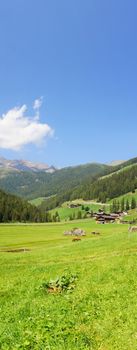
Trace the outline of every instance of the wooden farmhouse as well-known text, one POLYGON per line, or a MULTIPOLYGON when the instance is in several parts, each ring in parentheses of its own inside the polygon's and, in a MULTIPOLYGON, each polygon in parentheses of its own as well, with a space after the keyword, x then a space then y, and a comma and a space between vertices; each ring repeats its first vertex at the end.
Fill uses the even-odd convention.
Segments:
POLYGON ((124 213, 115 213, 107 214, 109 213, 104 213, 100 212, 102 213, 96 213, 95 215, 96 223, 104 224, 107 223, 113 223, 117 221, 119 221, 119 220, 123 214, 124 213))
POLYGON ((66 206, 68 206, 68 208, 77 208, 81 206, 81 204, 70 203, 66 206))

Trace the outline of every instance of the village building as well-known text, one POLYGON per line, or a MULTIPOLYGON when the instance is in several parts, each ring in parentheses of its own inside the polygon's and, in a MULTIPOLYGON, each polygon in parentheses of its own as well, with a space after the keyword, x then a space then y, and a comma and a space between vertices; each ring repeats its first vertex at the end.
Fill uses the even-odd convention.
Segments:
POLYGON ((67 203, 68 208, 76 208, 81 206, 81 204, 76 203, 78 204, 73 203, 69 203, 68 205, 67 203))
POLYGON ((104 224, 106 223, 110 223, 119 222, 119 221, 121 217, 122 215, 123 217, 123 213, 112 213, 110 214, 101 212, 99 213, 95 213, 94 216, 96 220, 96 223, 104 224))

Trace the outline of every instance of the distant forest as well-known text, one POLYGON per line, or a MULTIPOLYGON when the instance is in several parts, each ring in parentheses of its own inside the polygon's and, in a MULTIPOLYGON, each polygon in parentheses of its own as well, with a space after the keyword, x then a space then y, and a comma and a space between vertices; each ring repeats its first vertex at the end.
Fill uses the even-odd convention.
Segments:
POLYGON ((0 188, 3 188, 0 192, 0 222, 16 221, 27 222, 45 222, 54 220, 59 221, 60 220, 59 216, 55 218, 51 217, 49 210, 58 207, 64 202, 80 198, 87 200, 95 200, 104 203, 109 200, 125 194, 129 192, 134 192, 137 187, 137 158, 134 158, 116 167, 111 167, 99 164, 89 164, 61 169, 52 174, 19 172, 20 173, 12 172, 0 177, 0 188), (39 197, 40 196, 47 197, 38 208, 30 204, 24 199, 15 196, 18 195, 27 199, 39 197), (3 191, 12 192, 16 195, 5 194, 3 191))
POLYGON ((15 196, 10 194, 6 194, 6 193, 0 190, 0 221, 1 223, 8 222, 46 222, 51 220, 50 216, 48 213, 44 212, 41 210, 30 204, 26 201, 19 198, 15 196))
POLYGON ((114 173, 106 177, 95 180, 89 178, 80 185, 74 188, 55 196, 48 199, 41 204, 41 208, 47 210, 54 208, 62 204, 63 202, 79 198, 83 198, 85 200, 95 200, 104 203, 109 200, 125 194, 129 192, 134 192, 137 187, 137 165, 134 164, 133 166, 125 168, 118 173, 114 173))

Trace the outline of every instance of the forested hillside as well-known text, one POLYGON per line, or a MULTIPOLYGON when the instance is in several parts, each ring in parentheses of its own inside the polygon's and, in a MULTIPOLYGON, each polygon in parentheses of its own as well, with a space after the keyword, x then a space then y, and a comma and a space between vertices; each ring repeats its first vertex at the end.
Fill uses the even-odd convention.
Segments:
POLYGON ((71 190, 80 185, 85 181, 88 181, 89 177, 91 182, 99 176, 104 175, 111 171, 113 168, 106 165, 93 163, 89 164, 73 167, 64 168, 56 171, 52 174, 40 172, 36 173, 32 172, 27 172, 23 171, 19 172, 11 171, 7 173, 0 169, 0 187, 4 190, 17 195, 23 197, 27 199, 31 199, 39 197, 47 197, 55 194, 60 195, 60 194, 71 190))
POLYGON ((87 185, 87 186, 86 190, 85 187, 81 188, 81 194, 83 198, 87 199, 95 199, 95 198, 99 201, 105 202, 108 198, 109 199, 115 198, 128 192, 134 192, 137 187, 137 165, 133 165, 132 167, 128 167, 117 173, 110 176, 99 179, 92 184, 87 185))
POLYGON ((105 203, 107 200, 112 199, 129 192, 134 192, 137 187, 137 164, 129 165, 126 164, 125 168, 121 169, 116 172, 109 175, 110 176, 105 176, 93 181, 89 178, 80 185, 69 191, 64 192, 57 196, 50 198, 42 203, 41 207, 46 209, 51 209, 59 205, 68 200, 73 200, 78 198, 82 198, 86 200, 94 200, 105 203))
POLYGON ((44 214, 41 210, 21 199, 15 196, 10 194, 6 194, 6 193, 0 190, 0 222, 39 222, 48 221, 48 214, 44 214))
POLYGON ((109 199, 111 199, 124 194, 137 188, 137 183, 136 179, 137 173, 137 158, 135 158, 117 166, 109 166, 102 164, 93 163, 74 167, 70 167, 58 170, 51 174, 40 172, 36 173, 32 172, 23 172, 25 171, 18 172, 12 171, 8 173, 1 169, 0 174, 0 188, 6 191, 27 199, 31 199, 39 197, 50 197, 42 203, 41 210, 46 210, 54 208, 66 201, 79 198, 88 199, 95 199, 99 201, 104 202, 109 199))

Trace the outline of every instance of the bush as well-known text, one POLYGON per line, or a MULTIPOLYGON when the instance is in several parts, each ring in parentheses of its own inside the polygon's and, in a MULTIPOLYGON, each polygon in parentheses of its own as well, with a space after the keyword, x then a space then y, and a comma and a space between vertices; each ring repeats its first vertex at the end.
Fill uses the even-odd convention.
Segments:
POLYGON ((77 275, 71 274, 72 273, 67 273, 63 275, 59 277, 58 276, 55 280, 51 280, 43 283, 41 287, 43 289, 48 291, 49 292, 56 292, 60 293, 64 291, 72 291, 75 287, 75 280, 77 279, 77 275))

